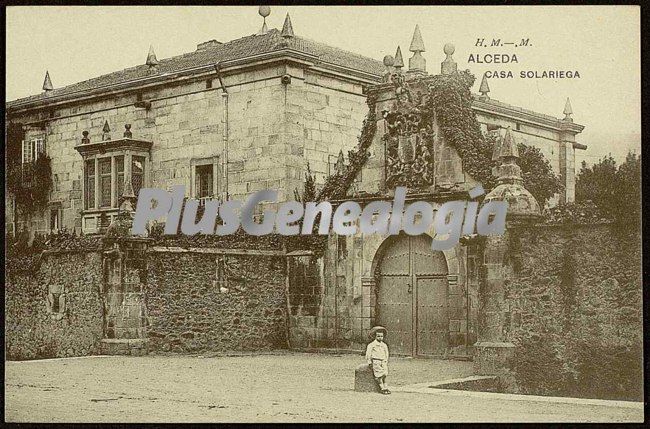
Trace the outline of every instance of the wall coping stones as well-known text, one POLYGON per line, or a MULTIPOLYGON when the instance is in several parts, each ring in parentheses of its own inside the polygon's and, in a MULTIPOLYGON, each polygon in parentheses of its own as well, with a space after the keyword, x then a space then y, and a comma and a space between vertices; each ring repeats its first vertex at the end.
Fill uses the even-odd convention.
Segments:
POLYGON ((228 249, 206 248, 193 248, 170 247, 155 246, 149 249, 151 251, 161 253, 194 253, 213 254, 236 255, 279 256, 283 256, 287 255, 283 250, 269 250, 247 249, 228 249))

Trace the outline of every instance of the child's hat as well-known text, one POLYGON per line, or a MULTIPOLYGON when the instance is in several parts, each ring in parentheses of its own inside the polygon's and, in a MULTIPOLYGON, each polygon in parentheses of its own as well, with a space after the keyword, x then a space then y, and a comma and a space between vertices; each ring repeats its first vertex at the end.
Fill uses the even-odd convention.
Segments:
POLYGON ((387 333, 387 329, 382 326, 375 326, 369 330, 368 334, 370 338, 374 339, 375 336, 377 332, 382 332, 385 336, 387 333))

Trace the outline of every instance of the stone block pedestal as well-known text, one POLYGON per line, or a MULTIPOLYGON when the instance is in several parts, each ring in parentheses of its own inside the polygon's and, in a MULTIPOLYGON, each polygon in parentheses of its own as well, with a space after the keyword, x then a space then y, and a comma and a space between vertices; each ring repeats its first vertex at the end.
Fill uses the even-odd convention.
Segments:
POLYGON ((358 392, 377 392, 379 391, 377 383, 375 382, 372 370, 367 363, 365 363, 358 366, 355 370, 355 385, 354 390, 358 392))

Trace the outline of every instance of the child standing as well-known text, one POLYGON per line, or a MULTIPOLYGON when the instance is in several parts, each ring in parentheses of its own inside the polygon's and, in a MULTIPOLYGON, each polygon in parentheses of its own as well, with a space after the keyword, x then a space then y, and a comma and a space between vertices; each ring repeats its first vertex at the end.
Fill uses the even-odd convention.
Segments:
POLYGON ((391 394, 390 390, 386 386, 386 377, 388 373, 388 362, 389 354, 388 347, 384 341, 384 337, 386 333, 386 329, 380 326, 375 326, 369 333, 372 337, 374 333, 374 340, 368 344, 366 352, 366 359, 373 372, 374 377, 382 394, 391 394))

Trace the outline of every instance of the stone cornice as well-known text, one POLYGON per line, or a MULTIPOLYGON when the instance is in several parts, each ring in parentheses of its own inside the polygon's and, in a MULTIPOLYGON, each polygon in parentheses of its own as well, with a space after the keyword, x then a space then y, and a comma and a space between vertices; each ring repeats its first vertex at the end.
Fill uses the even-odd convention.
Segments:
POLYGON ((75 148, 83 158, 92 155, 125 150, 130 150, 142 152, 150 152, 153 143, 149 141, 127 138, 124 138, 116 140, 109 140, 75 145, 75 148))
MULTIPOLYGON (((156 74, 150 76, 91 89, 58 95, 53 95, 35 99, 20 99, 6 103, 7 114, 14 114, 84 101, 109 96, 113 96, 126 92, 130 92, 154 86, 164 85, 169 83, 193 79, 198 76, 215 75, 214 64, 209 64, 168 73, 156 74)), ((362 84, 375 83, 381 78, 372 74, 322 61, 317 56, 286 48, 285 49, 234 60, 220 62, 220 73, 225 77, 238 74, 245 70, 273 62, 296 62, 335 75, 358 81, 362 84)))
POLYGON ((558 132, 568 132, 577 134, 583 131, 585 126, 555 118, 548 115, 542 114, 492 100, 480 100, 475 98, 472 103, 472 108, 476 111, 488 114, 496 114, 507 117, 522 122, 531 124, 540 127, 549 129, 558 132))

